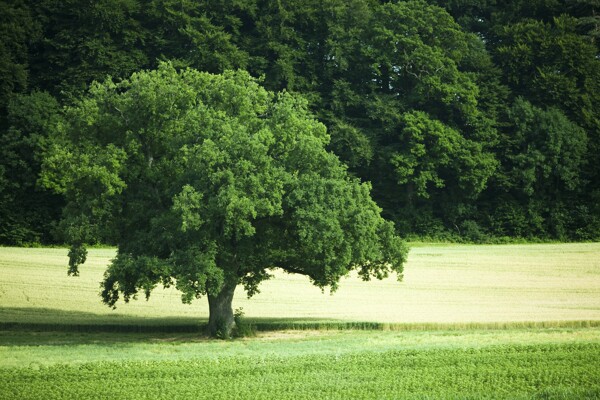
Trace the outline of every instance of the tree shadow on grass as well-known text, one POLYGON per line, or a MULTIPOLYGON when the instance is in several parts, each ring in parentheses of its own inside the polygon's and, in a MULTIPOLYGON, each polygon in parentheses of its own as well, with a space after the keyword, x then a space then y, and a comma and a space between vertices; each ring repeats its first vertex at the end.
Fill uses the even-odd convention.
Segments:
MULTIPOLYGON (((55 345, 139 342, 176 342, 210 340, 206 333, 207 319, 187 317, 167 317, 151 318, 118 314, 109 315, 45 308, 32 308, 0 307, 0 346, 55 345)), ((248 318, 243 321, 255 331, 262 332, 291 329, 302 330, 320 330, 349 328, 357 323, 305 318, 301 319, 287 318, 248 318)))
MULTIPOLYGON (((168 342, 188 342, 212 340, 206 334, 207 319, 187 317, 167 317, 153 318, 115 314, 100 314, 44 308, 20 308, 0 307, 0 346, 57 345, 80 344, 102 344, 135 342, 139 343, 168 342)), ((451 331, 467 330, 583 328, 600 327, 600 321, 591 320, 571 321, 551 321, 471 323, 389 323, 350 321, 316 318, 243 318, 244 324, 250 327, 251 331, 260 333, 290 330, 304 331, 351 330, 436 331, 444 330, 451 331)))
POLYGON ((14 331, 59 331, 82 332, 196 332, 207 321, 199 318, 183 317, 167 317, 151 318, 118 314, 99 314, 77 311, 70 311, 47 308, 34 308, 0 307, 0 329, 14 331))

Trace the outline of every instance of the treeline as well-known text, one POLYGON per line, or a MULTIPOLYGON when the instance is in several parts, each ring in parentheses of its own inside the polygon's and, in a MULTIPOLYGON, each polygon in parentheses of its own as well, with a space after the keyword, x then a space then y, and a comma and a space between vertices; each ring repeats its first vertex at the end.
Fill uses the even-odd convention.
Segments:
POLYGON ((58 243, 62 240, 56 227, 65 203, 61 197, 45 189, 39 175, 49 125, 60 122, 61 109, 83 93, 92 81, 124 78, 141 69, 154 69, 161 60, 170 60, 173 65, 217 73, 230 69, 243 69, 263 78, 265 88, 303 93, 317 117, 328 126, 331 137, 330 147, 360 178, 372 182, 374 197, 401 234, 452 240, 487 241, 507 237, 571 240, 600 239, 600 6, 597 0, 465 0, 443 1, 307 0, 103 0, 83 2, 78 0, 4 0, 0 2, 0 244, 58 243))

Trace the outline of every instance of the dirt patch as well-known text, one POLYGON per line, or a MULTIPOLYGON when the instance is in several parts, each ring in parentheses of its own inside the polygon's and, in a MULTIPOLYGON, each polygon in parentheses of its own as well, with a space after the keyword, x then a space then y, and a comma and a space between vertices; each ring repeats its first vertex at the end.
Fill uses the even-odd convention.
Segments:
POLYGON ((276 331, 258 332, 255 339, 262 340, 273 340, 300 339, 320 337, 328 337, 333 335, 337 332, 332 331, 314 330, 283 330, 281 331, 276 331))

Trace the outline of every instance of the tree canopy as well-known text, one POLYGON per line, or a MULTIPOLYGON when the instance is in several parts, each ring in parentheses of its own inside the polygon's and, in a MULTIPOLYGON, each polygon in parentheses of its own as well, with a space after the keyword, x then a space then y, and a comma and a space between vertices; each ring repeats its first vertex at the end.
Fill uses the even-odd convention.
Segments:
MULTIPOLYGON (((217 73, 236 68, 260 78, 266 90, 299 94, 307 100, 307 108, 327 129, 332 139, 326 145, 347 165, 350 174, 373 184, 372 196, 400 235, 456 241, 528 239, 591 240, 600 239, 600 70, 599 43, 600 11, 597 0, 451 0, 378 1, 374 0, 214 0, 153 0, 142 3, 132 0, 100 0, 86 3, 54 0, 0 0, 0 243, 62 243, 58 218, 67 201, 62 195, 53 195, 41 184, 40 175, 49 123, 60 108, 73 105, 95 81, 127 79, 135 71, 156 69, 161 61, 170 61, 174 67, 217 73), (545 142, 559 138, 561 149, 545 142), (556 159, 573 154, 572 163, 556 159), (539 122, 548 131, 542 132, 533 126, 539 122)), ((109 243, 116 243, 117 237, 105 237, 109 243)))
POLYGON ((106 271, 101 298, 112 307, 122 295, 125 302, 142 292, 148 297, 156 285, 176 286, 185 302, 207 295, 210 306, 209 326, 213 334, 220 329, 230 329, 233 323, 232 298, 236 285, 243 284, 249 296, 257 292, 259 283, 268 278, 273 267, 308 276, 315 285, 335 289, 340 278, 355 269, 363 279, 382 278, 392 271, 401 274, 407 251, 391 223, 384 220, 376 203, 370 198, 370 185, 350 176, 338 157, 325 149, 330 139, 325 127, 309 113, 305 99, 287 92, 275 93, 265 90, 243 70, 214 75, 187 68, 178 72, 171 64, 161 64, 157 70, 139 72, 117 83, 110 80, 93 84, 87 93, 66 110, 54 126, 43 165, 42 182, 68 199, 61 226, 72 246, 70 253, 70 274, 77 274, 79 265, 85 261, 85 244, 115 240, 119 253, 106 271))

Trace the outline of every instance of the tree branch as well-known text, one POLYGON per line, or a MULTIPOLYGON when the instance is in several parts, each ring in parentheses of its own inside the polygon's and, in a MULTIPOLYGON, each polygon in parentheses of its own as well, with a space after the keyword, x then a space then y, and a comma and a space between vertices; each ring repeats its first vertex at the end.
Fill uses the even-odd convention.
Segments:
POLYGON ((287 272, 294 273, 307 276, 314 280, 315 281, 317 281, 317 279, 311 274, 305 271, 291 267, 287 266, 289 267, 278 267, 280 268, 287 272))

